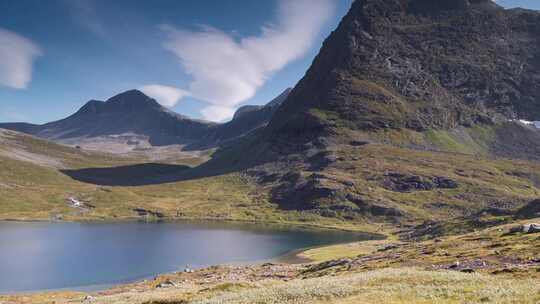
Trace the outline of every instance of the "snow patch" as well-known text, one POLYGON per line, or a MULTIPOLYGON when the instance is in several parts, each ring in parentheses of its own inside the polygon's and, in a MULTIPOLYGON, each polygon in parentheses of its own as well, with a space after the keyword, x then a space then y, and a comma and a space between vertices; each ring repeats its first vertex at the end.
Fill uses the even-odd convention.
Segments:
POLYGON ((540 121, 530 121, 522 119, 517 119, 519 120, 513 120, 511 121, 515 121, 524 125, 531 126, 536 128, 540 128, 540 121))

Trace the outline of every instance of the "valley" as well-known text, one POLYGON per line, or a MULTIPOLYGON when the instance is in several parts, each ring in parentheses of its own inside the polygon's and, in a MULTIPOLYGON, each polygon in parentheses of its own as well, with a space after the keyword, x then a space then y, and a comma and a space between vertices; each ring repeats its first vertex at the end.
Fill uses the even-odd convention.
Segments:
POLYGON ((426 0, 356 0, 337 28, 330 34, 302 80, 265 105, 240 107, 229 122, 215 123, 176 114, 139 90, 129 90, 104 101, 92 100, 66 119, 39 125, 19 123, 0 123, 0 219, 5 221, 181 223, 186 220, 248 223, 372 233, 379 239, 303 249, 289 254, 288 258, 261 264, 213 266, 161 275, 100 291, 62 291, 0 296, 0 303, 139 303, 143 304, 216 303, 382 303, 430 303, 538 303, 540 297, 540 131, 536 123, 540 118, 540 12, 526 9, 506 9, 491 0, 443 0, 438 5, 426 0))

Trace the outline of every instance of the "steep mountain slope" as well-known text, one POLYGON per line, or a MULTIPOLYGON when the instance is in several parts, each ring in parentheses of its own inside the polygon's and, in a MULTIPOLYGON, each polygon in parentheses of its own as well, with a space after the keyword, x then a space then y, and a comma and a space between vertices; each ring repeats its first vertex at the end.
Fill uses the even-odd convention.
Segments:
POLYGON ((226 143, 239 138, 267 125, 273 115, 289 95, 292 89, 288 88, 270 102, 263 106, 257 106, 249 105, 239 108, 236 112, 232 120, 226 123, 215 126, 205 139, 192 147, 193 148, 197 147, 198 148, 204 147, 204 145, 209 146, 226 143))
POLYGON ((434 214, 439 220, 470 219, 490 208, 514 209, 538 195, 538 174, 526 168, 536 168, 540 159, 540 132, 534 127, 515 122, 516 118, 537 121, 540 117, 540 13, 521 9, 505 10, 489 0, 440 0, 356 0, 339 26, 326 41, 308 72, 273 116, 267 128, 218 153, 213 161, 200 168, 204 171, 237 169, 245 170, 258 179, 263 188, 271 192, 271 199, 285 209, 301 210, 345 219, 409 221, 433 219, 434 214), (500 156, 524 160, 503 162, 495 159, 500 156))
MULTIPOLYGON (((446 130, 478 124, 493 125, 513 119, 539 120, 540 114, 540 13, 520 9, 506 11, 489 0, 437 1, 435 6, 431 1, 413 0, 356 0, 351 9, 338 28, 327 40, 304 79, 295 87, 289 98, 277 112, 270 125, 275 137, 299 135, 295 142, 306 142, 323 133, 342 128, 372 133, 395 130, 406 130, 421 132, 432 129, 446 130)), ((540 143, 538 136, 531 135, 536 144, 540 143)))

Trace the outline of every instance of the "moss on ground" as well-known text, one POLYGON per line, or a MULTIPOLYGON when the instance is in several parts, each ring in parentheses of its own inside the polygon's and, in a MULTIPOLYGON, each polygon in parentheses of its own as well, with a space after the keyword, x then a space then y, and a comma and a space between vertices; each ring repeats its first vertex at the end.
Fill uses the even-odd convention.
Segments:
POLYGON ((388 269, 316 278, 304 280, 296 280, 283 284, 276 284, 234 293, 229 292, 211 296, 206 299, 187 301, 185 303, 202 304, 215 304, 219 303, 242 304, 259 303, 263 304, 308 303, 332 303, 337 304, 360 303, 521 303, 537 303, 540 299, 540 290, 535 280, 521 280, 503 279, 482 275, 475 275, 445 271, 427 271, 413 268, 395 269, 388 269))

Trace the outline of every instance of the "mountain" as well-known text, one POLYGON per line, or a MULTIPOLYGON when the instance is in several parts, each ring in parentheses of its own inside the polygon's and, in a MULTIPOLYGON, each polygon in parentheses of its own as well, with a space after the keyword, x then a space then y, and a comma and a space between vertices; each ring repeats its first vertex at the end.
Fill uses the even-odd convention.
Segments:
POLYGON ((334 33, 328 38, 307 74, 291 93, 290 97, 277 112, 269 125, 275 135, 300 133, 305 140, 310 132, 316 137, 324 130, 329 132, 333 129, 343 128, 358 131, 378 132, 392 130, 408 130, 419 132, 430 130, 446 130, 477 125, 493 125, 516 119, 539 120, 540 114, 540 13, 521 9, 505 10, 489 0, 357 0, 334 33))
POLYGON ((216 126, 208 136, 195 147, 201 148, 205 145, 220 144, 228 143, 259 129, 266 126, 274 114, 281 105, 288 97, 292 89, 288 88, 270 102, 263 106, 248 105, 239 108, 235 113, 232 120, 226 123, 216 126))
POLYGON ((199 168, 203 172, 228 172, 232 170, 244 170, 261 184, 261 189, 269 191, 271 200, 283 209, 298 210, 324 216, 364 222, 381 221, 403 223, 426 220, 451 221, 456 220, 477 225, 482 211, 503 208, 513 210, 538 196, 540 176, 529 169, 538 167, 540 156, 540 130, 517 120, 538 121, 540 113, 540 12, 520 9, 505 10, 489 0, 356 0, 338 27, 328 38, 306 74, 274 114, 267 127, 216 153, 214 159, 199 168))
POLYGON ((192 120, 168 110, 160 105, 153 99, 136 90, 131 90, 115 96, 105 102, 96 100, 89 101, 73 115, 61 120, 40 125, 16 124, 0 124, 0 128, 11 129, 27 133, 50 140, 69 143, 77 143, 86 139, 104 137, 116 135, 124 135, 135 134, 146 138, 151 145, 188 144, 203 136, 212 128, 212 124, 207 122, 192 120))
MULTIPOLYGON (((271 101, 264 106, 250 105, 243 106, 238 109, 233 116, 233 120, 237 120, 244 116, 248 115, 251 113, 259 111, 264 109, 268 112, 275 111, 287 98, 292 90, 292 88, 288 88, 271 101)), ((271 115, 264 118, 269 121, 271 115)))
POLYGON ((74 114, 64 119, 42 125, 35 125, 24 123, 6 123, 0 124, 0 128, 9 129, 68 144, 101 147, 105 144, 113 143, 147 147, 152 146, 163 146, 176 144, 188 146, 208 148, 241 136, 255 129, 267 124, 271 116, 287 95, 290 90, 285 91, 268 105, 264 106, 256 106, 248 111, 240 108, 233 120, 224 124, 218 124, 192 119, 173 112, 160 105, 156 101, 137 90, 131 90, 115 96, 106 101, 91 100, 74 114))

